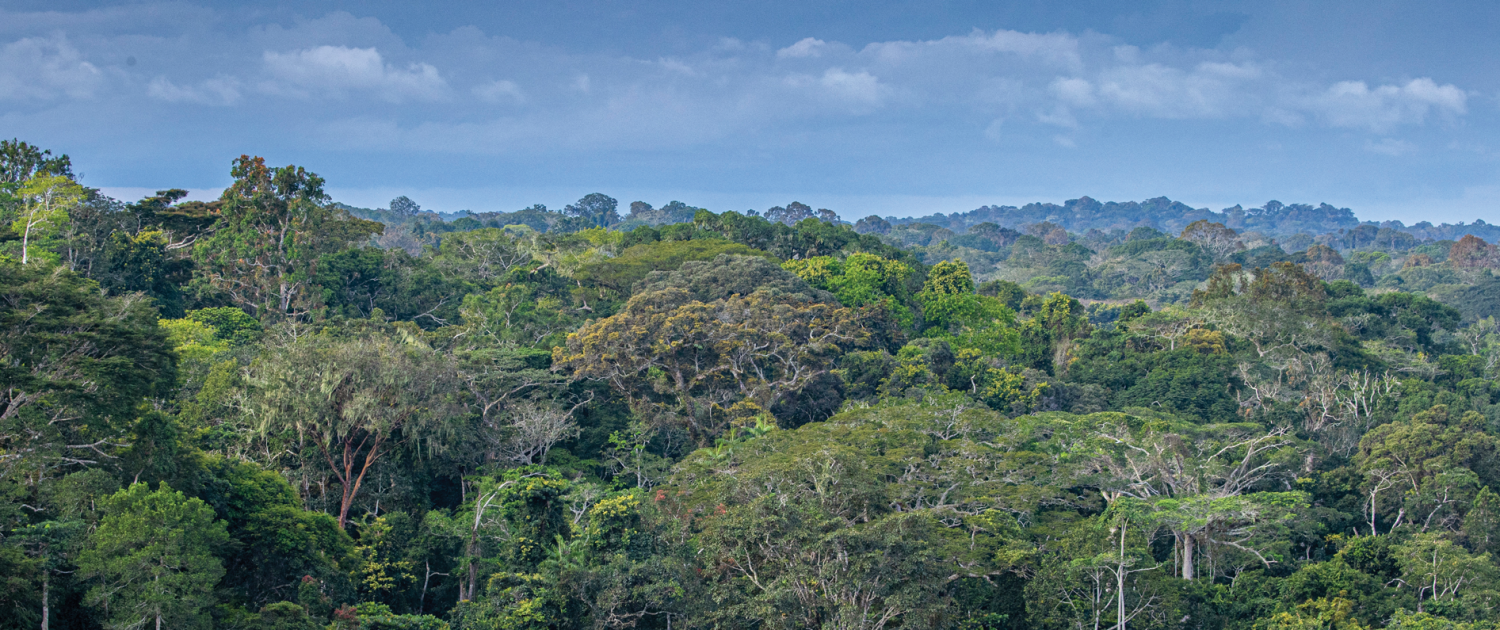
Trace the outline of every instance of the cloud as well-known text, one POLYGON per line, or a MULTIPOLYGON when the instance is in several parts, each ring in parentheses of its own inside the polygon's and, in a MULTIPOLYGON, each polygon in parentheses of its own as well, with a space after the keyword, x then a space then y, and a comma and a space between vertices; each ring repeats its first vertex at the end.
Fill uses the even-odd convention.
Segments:
POLYGON ((1362 128, 1382 132, 1402 124, 1422 124, 1431 113, 1448 116, 1458 116, 1466 113, 1467 93, 1452 84, 1439 85, 1430 78, 1418 78, 1401 85, 1382 85, 1372 88, 1362 81, 1345 81, 1336 83, 1320 93, 1305 99, 1305 108, 1334 127, 1362 128))
POLYGON ((1100 73, 1098 90, 1100 98, 1129 113, 1167 119, 1220 117, 1236 113, 1249 101, 1255 100, 1254 91, 1248 88, 1263 75, 1255 66, 1205 62, 1188 69, 1175 68, 1158 63, 1119 66, 1107 69, 1100 73))
POLYGON ((494 103, 519 103, 525 100, 524 94, 515 82, 507 80, 497 80, 478 85, 472 89, 472 93, 485 102, 494 103))
POLYGON ((810 37, 807 37, 785 48, 778 50, 776 54, 777 58, 814 58, 822 56, 823 50, 827 45, 825 41, 810 37))
POLYGON ((1065 104, 1080 107, 1092 107, 1096 102, 1093 85, 1085 79, 1059 77, 1050 84, 1049 89, 1052 94, 1065 104))
POLYGON ((966 37, 956 38, 957 41, 982 51, 1001 52, 1040 60, 1047 64, 1073 68, 1081 67, 1083 63, 1080 53, 1079 40, 1074 36, 1063 33, 1027 33, 1002 29, 987 35, 978 31, 966 37))
POLYGON ((865 71, 854 73, 847 72, 840 68, 829 68, 818 82, 827 92, 843 100, 865 104, 877 104, 881 99, 882 87, 876 77, 865 71))
POLYGON ((232 77, 222 75, 190 86, 179 86, 162 76, 155 77, 148 86, 148 96, 161 101, 176 103, 189 103, 222 106, 233 105, 241 99, 239 81, 232 77))
POLYGON ((93 96, 104 82, 103 72, 85 59, 61 34, 48 37, 25 38, 0 47, 0 100, 49 100, 61 97, 86 98, 93 96))
POLYGON ((298 96, 321 95, 342 96, 355 91, 373 93, 390 102, 444 100, 447 95, 447 85, 434 66, 424 63, 412 63, 402 70, 384 62, 382 55, 374 48, 355 48, 325 45, 286 53, 265 50, 263 57, 265 69, 271 79, 261 85, 267 92, 298 96))

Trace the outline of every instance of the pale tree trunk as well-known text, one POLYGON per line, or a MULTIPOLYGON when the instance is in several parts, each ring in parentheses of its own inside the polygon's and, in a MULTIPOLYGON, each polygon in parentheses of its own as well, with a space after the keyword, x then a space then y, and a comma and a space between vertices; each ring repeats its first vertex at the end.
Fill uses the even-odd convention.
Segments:
POLYGON ((23 232, 22 245, 22 253, 23 257, 22 262, 23 265, 27 264, 29 251, 29 234, 34 224, 28 216, 27 224, 23 232))
POLYGON ((1125 547, 1126 529, 1128 525, 1128 521, 1122 519, 1120 528, 1119 563, 1116 573, 1117 581, 1117 623, 1116 630, 1125 630, 1126 623, 1125 600, 1124 590, 1126 573, 1125 556, 1125 547))
POLYGON ((1191 534, 1186 534, 1183 540, 1182 578, 1189 581, 1193 580, 1195 576, 1194 558, 1195 548, 1195 537, 1191 534))
POLYGON ((41 630, 49 630, 49 597, 50 575, 50 570, 44 570, 42 584, 42 601, 41 630))

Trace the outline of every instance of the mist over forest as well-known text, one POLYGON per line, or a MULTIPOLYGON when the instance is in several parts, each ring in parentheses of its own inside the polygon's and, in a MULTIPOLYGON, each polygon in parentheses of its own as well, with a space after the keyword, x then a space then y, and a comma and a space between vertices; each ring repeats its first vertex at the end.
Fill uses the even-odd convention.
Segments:
POLYGON ((318 164, 276 165, 246 154, 227 162, 233 182, 215 201, 189 201, 185 188, 116 200, 87 185, 64 150, 15 140, 0 141, 0 628, 370 630, 679 628, 1210 629, 1492 629, 1500 618, 1500 227, 1486 223, 1364 222, 1349 208, 1277 201, 1210 211, 1167 199, 982 207, 969 212, 896 218, 789 203, 742 212, 589 194, 559 209, 439 214, 402 195, 383 208, 355 208, 329 197, 318 164))

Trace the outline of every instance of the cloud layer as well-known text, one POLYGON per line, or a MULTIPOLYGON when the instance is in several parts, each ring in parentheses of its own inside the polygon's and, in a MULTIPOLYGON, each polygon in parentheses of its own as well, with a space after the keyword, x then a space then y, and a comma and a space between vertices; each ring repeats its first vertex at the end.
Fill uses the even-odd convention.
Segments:
POLYGON ((317 138, 351 147, 487 153, 517 150, 526 143, 662 146, 713 141, 782 126, 937 113, 986 121, 970 130, 973 137, 995 139, 994 120, 1056 128, 1064 136, 1116 120, 1248 120, 1257 124, 1343 128, 1378 134, 1461 118, 1467 113, 1469 93, 1426 76, 1394 82, 1370 82, 1357 78, 1328 82, 1300 78, 1252 51, 1187 49, 1163 45, 1147 51, 1096 33, 981 31, 929 40, 881 41, 857 46, 808 36, 781 48, 733 40, 668 58, 580 55, 463 28, 409 45, 376 20, 337 13, 287 26, 261 25, 217 43, 216 52, 198 54, 189 36, 130 42, 189 54, 151 74, 112 61, 101 51, 80 52, 64 34, 19 38, 0 47, 0 98, 38 102, 73 99, 145 97, 172 106, 261 108, 267 102, 292 101, 320 122, 317 138), (408 105, 398 112, 380 105, 408 105))

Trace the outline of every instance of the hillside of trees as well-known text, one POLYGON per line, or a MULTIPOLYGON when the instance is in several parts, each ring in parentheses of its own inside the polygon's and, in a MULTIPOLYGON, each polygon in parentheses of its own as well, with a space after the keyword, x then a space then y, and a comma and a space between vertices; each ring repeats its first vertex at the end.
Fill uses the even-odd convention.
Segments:
POLYGON ((1489 629, 1500 619, 1500 255, 1485 225, 1412 227, 1359 223, 1348 210, 1279 205, 1214 214, 1165 201, 982 209, 964 215, 848 221, 800 203, 743 213, 588 196, 562 209, 438 215, 402 196, 380 210, 334 203, 315 172, 243 155, 231 162, 232 185, 214 202, 185 201, 182 189, 124 202, 79 184, 70 159, 15 140, 0 145, 0 628, 415 630, 623 628, 1266 629, 1489 629))

